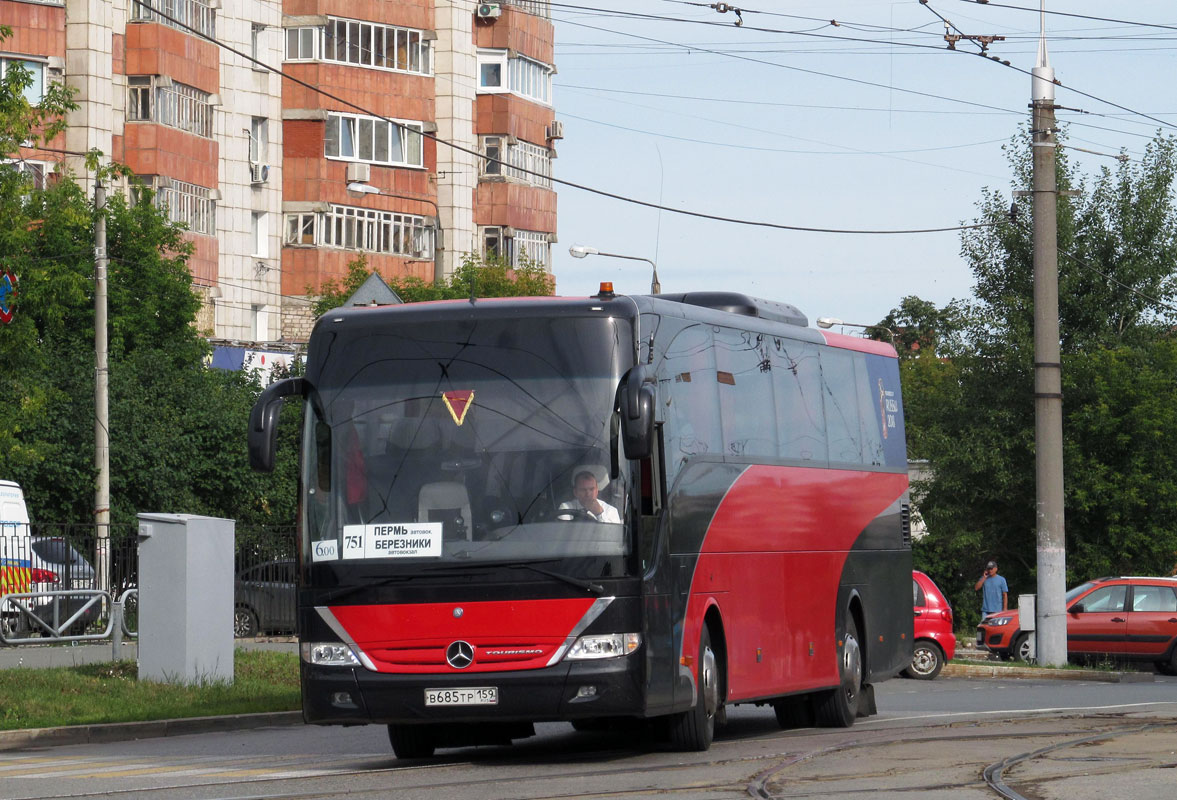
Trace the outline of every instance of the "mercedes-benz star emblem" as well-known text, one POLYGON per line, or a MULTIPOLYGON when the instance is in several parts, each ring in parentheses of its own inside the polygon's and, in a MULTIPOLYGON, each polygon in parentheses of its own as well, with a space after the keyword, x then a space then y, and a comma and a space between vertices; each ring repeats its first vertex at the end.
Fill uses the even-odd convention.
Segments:
POLYGON ((446 655, 447 662, 455 669, 463 669, 469 666, 474 660, 474 648, 467 642, 460 640, 454 642, 447 648, 446 655))

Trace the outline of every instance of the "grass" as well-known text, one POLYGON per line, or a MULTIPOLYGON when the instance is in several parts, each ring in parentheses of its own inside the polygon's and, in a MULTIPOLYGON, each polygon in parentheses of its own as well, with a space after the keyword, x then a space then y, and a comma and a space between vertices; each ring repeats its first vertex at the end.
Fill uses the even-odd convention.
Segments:
POLYGON ((212 681, 191 685, 176 685, 137 680, 137 662, 127 661, 43 669, 20 668, 0 670, 0 730, 7 730, 101 723, 143 721, 189 717, 298 710, 301 706, 297 654, 239 650, 235 652, 234 682, 212 681))

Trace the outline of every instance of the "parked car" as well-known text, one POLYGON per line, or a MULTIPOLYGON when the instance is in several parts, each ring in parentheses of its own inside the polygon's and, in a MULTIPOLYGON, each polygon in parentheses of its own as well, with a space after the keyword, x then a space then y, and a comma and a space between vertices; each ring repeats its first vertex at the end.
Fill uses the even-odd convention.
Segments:
MULTIPOLYGON (((1068 656, 1072 659, 1108 658, 1119 661, 1152 661, 1163 674, 1177 675, 1177 577, 1104 577, 1083 583, 1066 593, 1068 656)), ((1022 631, 1018 611, 1006 611, 986 617, 977 628, 977 644, 1005 659, 1028 660, 1031 651, 1028 633, 1022 631)))
POLYGON ((945 663, 954 657, 956 641, 953 631, 953 612, 945 596, 927 575, 919 571, 913 571, 914 638, 912 664, 902 673, 907 677, 922 680, 933 680, 941 671, 945 663))
MULTIPOLYGON (((26 560, 28 565, 27 583, 7 591, 18 590, 23 593, 38 593, 77 589, 93 590, 96 586, 96 573, 90 562, 62 536, 30 537, 26 560)), ((86 610, 66 633, 74 634, 81 633, 87 625, 98 620, 102 614, 103 604, 99 602, 88 605, 94 595, 66 595, 27 600, 31 610, 39 619, 58 628, 82 608, 86 610)), ((21 614, 19 619, 10 620, 12 633, 45 632, 40 626, 21 614)))
POLYGON ((296 567, 294 559, 280 559, 262 563, 243 570, 236 576, 235 591, 234 636, 241 638, 256 636, 263 633, 293 632, 295 627, 296 587, 296 567))

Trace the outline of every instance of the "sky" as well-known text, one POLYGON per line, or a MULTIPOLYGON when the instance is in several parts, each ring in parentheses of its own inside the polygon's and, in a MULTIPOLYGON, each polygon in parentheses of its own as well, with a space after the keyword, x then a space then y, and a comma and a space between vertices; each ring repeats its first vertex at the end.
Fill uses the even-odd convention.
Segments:
MULTIPOLYGON (((1026 134, 1040 23, 1039 0, 902 0, 751 1, 737 14, 684 0, 584 0, 584 5, 552 3, 556 40, 554 106, 566 138, 556 143, 555 177, 593 189, 675 209, 792 227, 879 231, 949 228, 976 221, 984 187, 1011 194, 1011 170, 1003 148, 1026 134), (960 40, 949 50, 945 19, 951 35, 1006 37, 988 44, 986 58, 975 41, 960 40)), ((794 304, 813 322, 824 315, 863 325, 877 323, 910 294, 942 305, 972 296, 973 275, 962 257, 960 231, 913 234, 818 233, 718 222, 629 203, 558 184, 558 239, 551 262, 559 295, 588 295, 608 279, 619 293, 649 293, 651 268, 642 261, 595 256, 574 260, 570 245, 655 261, 663 292, 729 290, 794 304)), ((1115 168, 1122 149, 1135 161, 1158 130, 1177 135, 1177 3, 1141 0, 1119 3, 1047 0, 1045 22, 1049 60, 1059 82, 1056 98, 1072 161, 1087 175, 1115 168)))

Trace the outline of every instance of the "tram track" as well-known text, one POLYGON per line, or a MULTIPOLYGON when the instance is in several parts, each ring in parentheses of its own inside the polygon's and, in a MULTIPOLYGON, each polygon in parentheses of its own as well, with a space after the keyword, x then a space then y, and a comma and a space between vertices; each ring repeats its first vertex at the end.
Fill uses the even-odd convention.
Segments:
POLYGON ((455 759, 426 764, 399 764, 384 758, 355 759, 335 770, 323 763, 321 772, 292 777, 290 770, 275 766, 276 774, 220 779, 168 779, 164 772, 155 786, 97 788, 92 782, 81 791, 29 795, 50 800, 151 800, 200 797, 209 800, 313 800, 317 798, 385 796, 428 797, 443 789, 447 798, 554 800, 605 797, 634 799, 652 797, 715 798, 852 797, 885 789, 929 797, 1000 797, 1009 800, 1044 800, 1053 784, 1083 774, 1177 768, 1177 756, 1149 760, 1100 755, 1053 761, 1072 748, 1114 748, 1116 741, 1133 736, 1164 736, 1177 752, 1177 720, 1121 714, 1051 716, 1013 720, 954 722, 917 730, 899 727, 841 730, 801 730, 719 739, 711 752, 689 756, 657 750, 639 751, 629 748, 561 749, 563 742, 541 746, 515 757, 509 749, 483 750, 473 759, 455 759))

